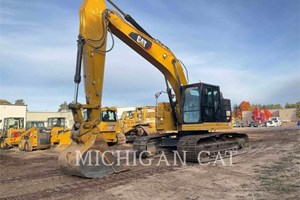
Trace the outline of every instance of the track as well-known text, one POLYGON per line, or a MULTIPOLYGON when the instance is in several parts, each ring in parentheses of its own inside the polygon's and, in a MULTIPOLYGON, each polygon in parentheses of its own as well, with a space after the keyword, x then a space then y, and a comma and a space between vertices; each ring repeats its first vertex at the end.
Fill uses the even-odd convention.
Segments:
MULTIPOLYGON (((146 170, 142 169, 134 171, 133 170, 114 175, 93 179, 82 179, 82 181, 75 182, 74 184, 65 185, 63 186, 45 190, 33 193, 25 194, 26 195, 8 197, 4 198, 0 198, 2 200, 18 200, 37 199, 51 197, 51 198, 56 197, 60 197, 64 194, 70 193, 73 195, 78 195, 82 194, 82 191, 104 190, 124 184, 137 179, 143 179, 149 176, 156 174, 161 174, 172 171, 176 171, 173 167, 169 166, 164 166, 162 167, 153 167, 146 170)), ((53 171, 52 173, 48 173, 44 178, 46 178, 56 173, 53 171)), ((43 177, 38 177, 41 178, 43 177)))
POLYGON ((206 162, 210 160, 215 158, 219 153, 225 158, 231 150, 232 151, 244 148, 245 146, 249 147, 249 140, 247 134, 235 133, 212 133, 210 134, 194 135, 190 135, 182 137, 179 141, 177 145, 177 149, 181 157, 185 157, 183 152, 186 152, 186 157, 187 161, 192 162, 197 162, 202 161, 206 162), (203 157, 203 153, 200 159, 201 152, 206 152, 203 157))

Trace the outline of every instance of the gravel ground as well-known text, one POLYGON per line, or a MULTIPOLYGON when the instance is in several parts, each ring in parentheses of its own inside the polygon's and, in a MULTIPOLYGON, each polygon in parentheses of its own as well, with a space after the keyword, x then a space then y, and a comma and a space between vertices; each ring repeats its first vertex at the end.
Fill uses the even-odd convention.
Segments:
MULTIPOLYGON (((229 159, 224 159, 225 167, 221 161, 208 163, 204 166, 190 163, 179 166, 166 166, 166 161, 163 166, 155 166, 159 161, 159 156, 155 157, 151 166, 133 166, 126 172, 102 178, 92 179, 86 179, 62 174, 57 166, 58 153, 53 148, 48 150, 29 152, 20 152, 16 149, 0 150, 0 199, 112 199, 121 199, 125 200, 138 199, 192 199, 296 199, 300 199, 300 155, 300 129, 296 127, 282 127, 278 128, 239 128, 234 131, 247 133, 250 140, 250 147, 242 154, 232 158, 232 164, 229 159)), ((128 145, 122 149, 131 149, 128 145)), ((167 159, 173 159, 170 154, 167 159)))

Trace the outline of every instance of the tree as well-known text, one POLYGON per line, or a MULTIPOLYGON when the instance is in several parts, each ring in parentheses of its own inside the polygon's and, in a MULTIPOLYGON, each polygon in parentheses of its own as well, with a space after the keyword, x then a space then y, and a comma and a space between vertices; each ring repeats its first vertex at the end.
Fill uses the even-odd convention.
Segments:
POLYGON ((58 112, 67 112, 71 110, 68 108, 68 104, 65 100, 64 103, 62 103, 59 107, 58 112))
POLYGON ((15 105, 25 105, 25 103, 23 99, 18 99, 15 101, 15 105))
POLYGON ((285 107, 286 109, 289 108, 296 108, 296 115, 299 119, 300 117, 300 101, 299 101, 295 103, 286 103, 285 107))
POLYGON ((264 105, 258 104, 252 104, 253 109, 255 107, 259 107, 260 109, 264 109, 266 107, 268 109, 280 109, 284 108, 280 105, 282 104, 268 104, 264 105))
POLYGON ((242 101, 239 107, 241 111, 251 111, 252 109, 252 107, 248 101, 242 101))
POLYGON ((298 103, 286 103, 285 108, 297 108, 297 104, 299 107, 300 102, 296 102, 298 103))
POLYGON ((272 113, 269 111, 267 107, 265 107, 264 110, 264 115, 266 120, 267 120, 272 117, 272 113))
POLYGON ((234 118, 238 118, 239 114, 239 108, 237 104, 234 104, 233 109, 233 116, 234 118))
POLYGON ((11 105, 11 102, 8 101, 4 99, 0 99, 0 104, 3 105, 11 105))
POLYGON ((263 110, 259 107, 254 107, 252 113, 252 119, 257 122, 262 123, 266 121, 271 117, 272 117, 272 113, 269 111, 267 107, 264 107, 263 110))
POLYGON ((286 103, 285 108, 291 108, 291 105, 288 103, 286 103))
POLYGON ((247 101, 242 101, 239 106, 235 105, 234 104, 233 115, 234 117, 241 120, 242 118, 242 112, 245 111, 252 111, 252 107, 251 104, 247 101))
POLYGON ((300 101, 296 102, 295 106, 296 104, 296 110, 297 108, 296 113, 297 117, 300 118, 300 101))
POLYGON ((251 104, 252 108, 256 108, 257 107, 261 109, 264 108, 262 107, 266 105, 256 104, 252 104, 252 106, 251 104))
POLYGON ((239 106, 239 115, 242 119, 242 115, 243 111, 251 111, 252 109, 251 104, 247 101, 242 101, 240 105, 239 106))
POLYGON ((264 123, 266 119, 265 114, 261 111, 259 107, 257 107, 253 109, 252 115, 252 119, 256 122, 260 123, 264 123))
MULTIPOLYGON (((282 104, 274 104, 274 108, 268 108, 271 109, 282 109, 284 108, 280 105, 282 104)), ((271 105, 273 105, 272 103, 271 105)))

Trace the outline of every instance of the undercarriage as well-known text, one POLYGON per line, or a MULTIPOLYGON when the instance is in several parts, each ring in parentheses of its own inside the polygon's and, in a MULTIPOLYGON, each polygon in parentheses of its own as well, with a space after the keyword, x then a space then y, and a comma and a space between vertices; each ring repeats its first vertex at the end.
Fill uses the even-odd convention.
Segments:
POLYGON ((177 151, 181 158, 185 158, 189 162, 204 162, 207 160, 214 158, 218 155, 226 156, 230 154, 230 151, 237 151, 245 147, 249 146, 249 140, 247 134, 230 132, 231 133, 211 132, 202 132, 199 131, 195 132, 190 132, 172 133, 156 135, 147 136, 138 138, 134 141, 133 146, 133 150, 137 151, 137 155, 139 155, 145 158, 158 154, 162 152, 166 152, 177 151))

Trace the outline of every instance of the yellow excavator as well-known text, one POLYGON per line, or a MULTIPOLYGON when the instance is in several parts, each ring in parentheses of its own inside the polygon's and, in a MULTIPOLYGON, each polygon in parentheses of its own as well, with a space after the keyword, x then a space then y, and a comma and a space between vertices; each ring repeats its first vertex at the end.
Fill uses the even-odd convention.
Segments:
POLYGON ((196 162, 200 151, 204 150, 211 153, 201 154, 200 159, 204 159, 218 152, 222 153, 231 150, 241 149, 249 144, 247 134, 215 132, 217 130, 230 128, 231 109, 230 100, 223 98, 219 86, 203 83, 188 83, 188 79, 184 72, 184 64, 176 58, 169 48, 153 37, 148 33, 129 15, 125 13, 109 0, 107 0, 115 9, 108 9, 104 0, 84 0, 80 9, 80 27, 78 41, 77 61, 74 81, 75 85, 75 95, 74 102, 68 106, 73 113, 75 123, 72 130, 71 137, 74 143, 60 154, 58 162, 61 170, 67 174, 91 178, 117 173, 123 170, 112 153, 107 152, 108 148, 99 129, 101 108, 102 93, 106 53, 112 49, 106 49, 107 38, 109 34, 117 37, 153 65, 164 75, 169 102, 158 103, 158 119, 160 123, 160 129, 166 133, 137 138, 133 144, 133 149, 139 153, 146 151, 151 155, 165 151, 177 150, 181 156, 186 155, 186 161, 196 162), (82 105, 77 102, 79 84, 81 80, 81 65, 83 61, 86 104, 82 105), (90 165, 85 161, 89 156, 98 161, 96 165, 90 165), (82 107, 88 110, 88 119, 84 121, 81 112, 82 107), (76 162, 80 154, 80 163, 76 162))
POLYGON ((155 111, 156 107, 154 106, 143 106, 141 107, 137 107, 133 110, 124 111, 122 114, 120 121, 120 127, 122 131, 122 132, 126 137, 126 142, 128 143, 132 143, 137 137, 148 136, 146 135, 156 134, 155 115, 155 111))

